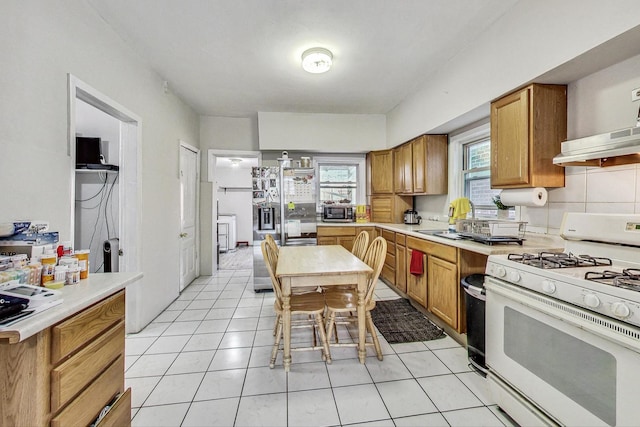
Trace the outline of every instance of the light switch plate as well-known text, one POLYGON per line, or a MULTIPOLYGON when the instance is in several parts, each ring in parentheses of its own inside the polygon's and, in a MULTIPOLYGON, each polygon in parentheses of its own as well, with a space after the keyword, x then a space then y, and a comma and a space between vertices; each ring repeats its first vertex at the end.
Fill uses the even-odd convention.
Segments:
POLYGON ((639 100, 640 100, 640 88, 636 88, 635 90, 634 88, 631 94, 631 98, 632 102, 639 100))

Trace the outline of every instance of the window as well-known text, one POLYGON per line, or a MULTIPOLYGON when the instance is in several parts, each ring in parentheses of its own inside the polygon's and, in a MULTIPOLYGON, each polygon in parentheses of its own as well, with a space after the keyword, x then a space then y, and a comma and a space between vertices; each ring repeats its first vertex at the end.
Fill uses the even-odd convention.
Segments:
POLYGON ((479 139, 463 144, 463 158, 462 179, 464 196, 469 198, 474 205, 477 217, 493 217, 497 216, 497 210, 496 206, 493 202, 493 197, 499 194, 502 191, 498 189, 491 189, 490 178, 490 138, 486 136, 479 139))
POLYGON ((319 179, 319 204, 328 201, 332 201, 338 203, 349 203, 356 204, 358 199, 357 189, 358 179, 358 164, 337 164, 339 163, 326 164, 318 163, 319 179))

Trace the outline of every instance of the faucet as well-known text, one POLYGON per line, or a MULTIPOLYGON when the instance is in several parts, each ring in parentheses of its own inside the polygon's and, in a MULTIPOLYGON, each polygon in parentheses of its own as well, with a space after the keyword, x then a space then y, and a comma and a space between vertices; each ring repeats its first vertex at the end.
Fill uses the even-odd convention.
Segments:
POLYGON ((471 208, 472 220, 474 220, 476 219, 475 210, 475 205, 469 199, 469 204, 471 208))

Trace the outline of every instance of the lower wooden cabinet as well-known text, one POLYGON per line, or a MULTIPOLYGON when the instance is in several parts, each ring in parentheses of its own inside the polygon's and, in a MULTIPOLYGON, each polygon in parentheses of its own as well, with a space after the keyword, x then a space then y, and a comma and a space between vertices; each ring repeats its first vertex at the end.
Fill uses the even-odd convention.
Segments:
POLYGON ((387 242, 387 252, 384 265, 380 277, 384 281, 432 313, 459 333, 464 333, 466 329, 466 318, 464 293, 460 285, 461 279, 471 274, 484 272, 486 266, 487 256, 482 254, 394 231, 377 226, 376 233, 384 237, 387 242), (414 250, 422 252, 423 274, 419 275, 410 274, 410 268, 414 250))
POLYGON ((340 245, 351 251, 353 247, 353 244, 358 234, 362 231, 367 231, 369 234, 369 243, 375 238, 375 227, 371 226, 327 226, 317 225, 317 245, 340 245))
POLYGON ((427 282, 428 278, 427 271, 427 254, 422 254, 423 270, 424 270, 422 274, 418 275, 411 274, 410 269, 411 262, 413 255, 413 250, 409 248, 407 249, 406 270, 406 286, 407 290, 406 293, 419 304, 425 308, 427 308, 427 282))
POLYGON ((429 256, 427 264, 427 300, 428 302, 427 309, 443 320, 454 329, 458 330, 458 310, 460 306, 458 298, 460 294, 459 290, 460 286, 458 281, 457 268, 456 264, 443 260, 433 256, 429 256))
POLYGON ((23 341, 11 344, 0 340, 0 388, 11 393, 0 393, 0 410, 3 425, 49 425, 53 427, 73 425, 90 425, 107 405, 112 407, 100 426, 129 426, 131 413, 130 389, 126 391, 124 386, 125 310, 125 291, 122 290, 23 341))

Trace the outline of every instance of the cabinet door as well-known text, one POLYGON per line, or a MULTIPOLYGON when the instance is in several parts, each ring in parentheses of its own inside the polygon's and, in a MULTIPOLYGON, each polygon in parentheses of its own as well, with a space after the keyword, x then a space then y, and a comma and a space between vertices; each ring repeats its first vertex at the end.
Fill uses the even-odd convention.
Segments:
POLYGON ((353 245, 355 238, 354 236, 338 236, 336 239, 338 245, 340 245, 346 248, 347 250, 351 251, 353 247, 353 245))
POLYGON ((520 91, 507 96, 491 104, 491 187, 498 188, 502 186, 525 185, 529 184, 530 177, 529 164, 529 125, 530 89, 526 88, 520 91))
POLYGON ((406 143, 393 150, 394 156, 394 192, 398 194, 413 194, 412 151, 411 143, 406 143))
POLYGON ((425 270, 423 274, 419 275, 410 274, 410 268, 413 251, 412 249, 407 248, 406 253, 406 260, 405 264, 406 272, 406 283, 407 293, 411 298, 424 307, 427 308, 427 283, 428 273, 427 255, 423 254, 423 266, 425 270))
POLYGON ((337 238, 335 237, 317 237, 317 245, 334 245, 338 244, 337 242, 337 238))
POLYGON ((371 163, 371 180, 372 194, 388 194, 393 193, 393 155, 392 150, 385 150, 381 151, 375 151, 370 153, 371 163))
POLYGON ((432 256, 428 256, 428 263, 427 271, 428 279, 428 310, 435 314, 453 328, 457 330, 457 318, 459 287, 457 280, 457 265, 432 256))
POLYGON ((406 250, 405 246, 401 246, 398 244, 396 244, 396 263, 395 272, 396 276, 395 281, 395 286, 401 291, 407 293, 407 271, 406 254, 406 250))
POLYGON ((427 159, 426 139, 424 135, 411 142, 412 148, 412 161, 413 165, 412 169, 413 175, 413 189, 415 193, 426 193, 425 179, 425 175, 427 167, 426 163, 427 159))

